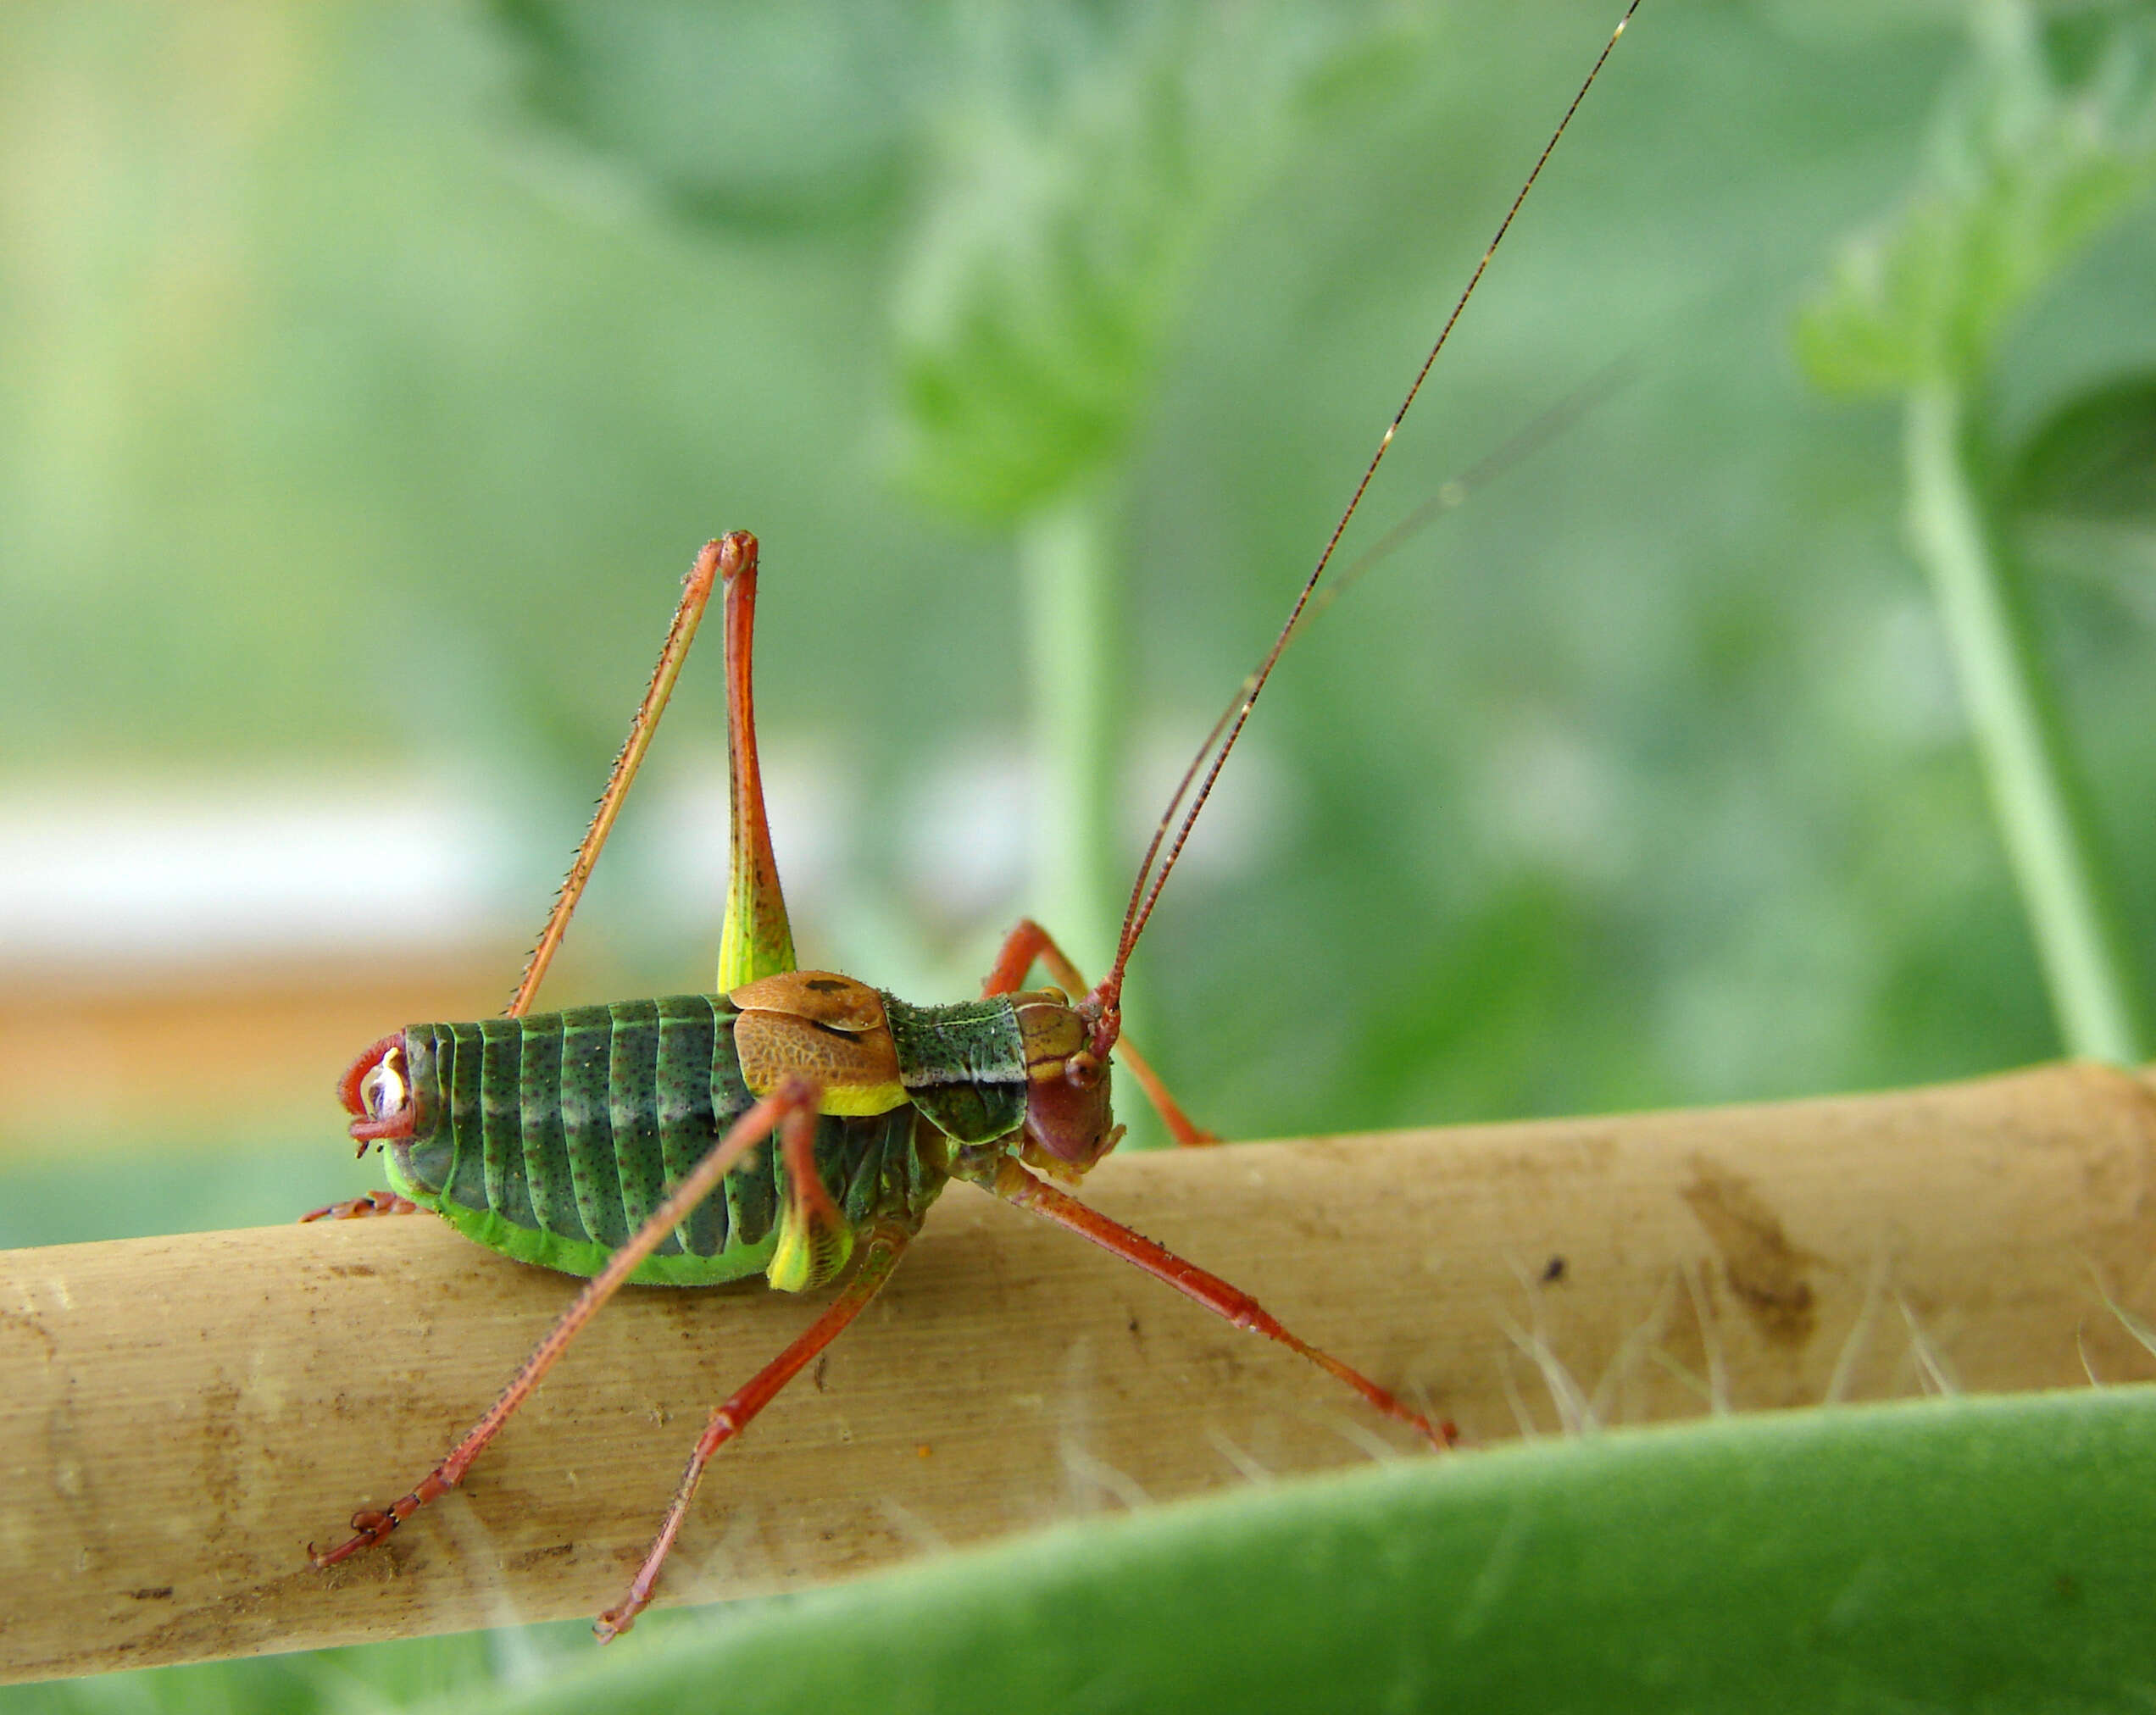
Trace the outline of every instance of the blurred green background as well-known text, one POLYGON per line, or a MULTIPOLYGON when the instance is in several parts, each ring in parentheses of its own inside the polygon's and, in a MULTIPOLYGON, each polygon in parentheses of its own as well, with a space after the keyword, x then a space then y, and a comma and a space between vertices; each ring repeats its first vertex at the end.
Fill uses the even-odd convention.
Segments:
MULTIPOLYGON (((969 993, 1011 919, 1032 910, 1090 945, 1187 752, 1272 634, 1452 300, 1615 16, 1615 6, 579 6, 9 7, 0 18, 0 1240, 14 1245, 268 1219, 362 1186, 325 1089, 347 1055, 401 1021, 498 1007, 648 671, 682 569, 708 535, 751 527, 765 545, 758 686, 779 847, 803 957, 928 1000, 969 993), (1077 760, 1048 761, 1033 736, 1039 702, 1072 709, 1077 760), (1046 586, 1086 619, 1036 648, 1046 586)), ((2055 1055, 2059 1045, 1924 579, 1904 544, 1899 414, 1814 388, 1792 333, 1842 246, 1955 165, 1941 117, 1984 83, 1963 8, 1942 4, 1648 3, 1487 276, 1350 536, 1349 556, 1548 411, 1592 402, 1362 581, 1288 657, 1133 968, 1142 1043, 1201 1122, 1235 1138, 1801 1095, 1963 1076, 2055 1055)), ((2057 413, 2111 389, 2092 459, 2126 458, 2125 502, 2061 501, 2025 531, 2029 605, 2144 987, 2156 929, 2156 569, 2130 436, 2156 362, 2156 210, 2131 174, 2078 243, 2059 245, 1975 360, 1997 444, 2058 449, 2057 413)), ((707 985, 724 885, 722 685, 716 657, 695 661, 548 996, 558 1002, 707 985)), ((2059 12, 2038 47, 2062 84, 2097 76, 2142 9, 2059 12)))

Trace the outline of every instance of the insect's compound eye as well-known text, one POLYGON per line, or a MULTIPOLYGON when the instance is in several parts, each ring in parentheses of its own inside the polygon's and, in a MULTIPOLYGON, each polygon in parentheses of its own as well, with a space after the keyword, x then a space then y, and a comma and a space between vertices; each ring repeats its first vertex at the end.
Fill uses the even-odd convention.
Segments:
POLYGON ((364 1118, 379 1121, 401 1111, 408 1101, 408 1089, 403 1070, 401 1050, 393 1048, 359 1080, 358 1093, 364 1118))
POLYGON ((1083 1173, 1114 1146, 1114 1134, 1110 1110, 1108 1068, 1088 1051, 1080 1050, 1064 1057, 1061 1074, 1029 1081, 1025 1124, 1026 1161, 1064 1176, 1083 1173))

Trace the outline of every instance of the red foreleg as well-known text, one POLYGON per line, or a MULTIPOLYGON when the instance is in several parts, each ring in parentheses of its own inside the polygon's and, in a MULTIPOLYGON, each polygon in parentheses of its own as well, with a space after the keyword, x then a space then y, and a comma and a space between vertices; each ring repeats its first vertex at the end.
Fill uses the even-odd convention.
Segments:
POLYGON ((380 1542, 420 1507, 450 1491, 584 1327, 642 1263, 719 1184, 727 1172, 777 1125, 792 1130, 814 1127, 820 1091, 811 1080, 792 1077, 742 1114, 702 1161, 594 1277, 514 1374, 493 1406, 428 1476, 386 1511, 360 1511, 352 1518, 353 1536, 327 1553, 308 1552, 316 1568, 327 1568, 380 1542))
POLYGON ((1296 1336, 1247 1294, 1032 1175, 1014 1160, 1003 1160, 990 1188, 997 1196, 1075 1233, 1134 1265, 1239 1328, 1263 1335, 1297 1351, 1358 1392, 1380 1412, 1414 1428, 1439 1450, 1456 1444, 1459 1431, 1449 1420, 1431 1421, 1347 1364, 1296 1336))
MULTIPOLYGON (((1024 919, 1005 937, 992 971, 983 985, 983 997, 1014 992, 1020 988, 1036 959, 1075 999, 1087 993, 1091 986, 1045 930, 1031 919, 1024 919)), ((1114 1052, 1138 1083, 1181 1147, 1217 1145, 1222 1140, 1192 1122, 1150 1066, 1127 1040, 1118 1035, 1114 1052)))

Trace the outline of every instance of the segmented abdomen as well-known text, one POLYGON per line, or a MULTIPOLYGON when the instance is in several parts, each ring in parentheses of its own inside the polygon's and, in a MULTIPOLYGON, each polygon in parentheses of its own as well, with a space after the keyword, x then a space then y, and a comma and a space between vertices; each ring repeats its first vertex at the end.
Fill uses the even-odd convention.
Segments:
MULTIPOLYGON (((584 1275, 595 1273, 753 1101, 742 1080, 731 1038, 736 1011, 723 997, 687 995, 573 1008, 556 1013, 407 1027, 404 1044, 416 1110, 414 1136, 391 1146, 392 1176, 400 1191, 441 1213, 472 1237, 521 1259, 584 1275)), ((783 1169, 769 1146, 731 1172, 720 1188, 681 1223, 632 1279, 686 1285, 740 1279, 762 1272, 775 1246, 783 1169)), ((909 1205, 932 1197, 913 1159, 911 1107, 864 1118, 820 1118, 816 1141, 820 1177, 848 1218, 864 1221, 897 1196, 909 1205)))

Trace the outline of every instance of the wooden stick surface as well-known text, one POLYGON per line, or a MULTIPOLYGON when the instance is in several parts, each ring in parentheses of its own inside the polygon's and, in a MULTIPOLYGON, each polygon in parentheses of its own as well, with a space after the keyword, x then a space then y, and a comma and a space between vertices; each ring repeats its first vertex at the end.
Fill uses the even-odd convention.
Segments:
MULTIPOLYGON (((1415 1132, 1111 1159, 1087 1182, 1088 1200, 1255 1292, 1294 1329, 1457 1419, 1471 1441, 1736 1409, 1917 1394, 2081 1385, 2156 1374, 2119 1310, 2156 1320, 2156 1098, 2140 1080, 2093 1067, 2059 1067, 1933 1091, 1719 1111, 1415 1132)), ((817 1305, 758 1289, 631 1289, 555 1372, 454 1497, 419 1516, 384 1547, 325 1575, 308 1568, 306 1545, 336 1539, 349 1512, 401 1494, 471 1421, 575 1289, 573 1281, 495 1257, 425 1216, 0 1253, 0 1678, 29 1679, 591 1613, 620 1596, 707 1410, 814 1316, 817 1305)), ((1094 1250, 959 1186, 948 1193, 883 1299, 715 1465, 666 1578, 667 1599, 708 1599, 822 1581, 1066 1517, 1412 1450, 1309 1365, 1225 1326, 1094 1250)))

